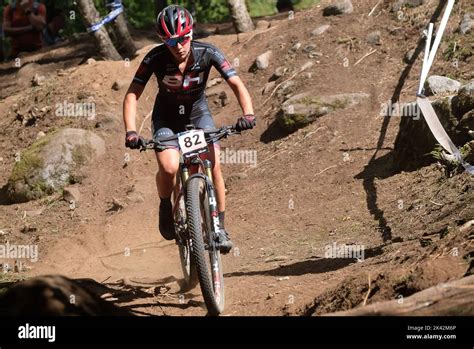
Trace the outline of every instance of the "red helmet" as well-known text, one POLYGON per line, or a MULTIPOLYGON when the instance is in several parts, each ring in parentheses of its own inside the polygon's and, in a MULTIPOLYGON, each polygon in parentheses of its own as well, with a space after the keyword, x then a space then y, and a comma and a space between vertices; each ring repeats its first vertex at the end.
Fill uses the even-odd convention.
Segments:
POLYGON ((174 36, 184 36, 188 34, 192 33, 193 25, 193 19, 191 13, 183 7, 175 5, 170 5, 162 10, 157 17, 156 23, 158 35, 164 39, 168 39, 174 36))

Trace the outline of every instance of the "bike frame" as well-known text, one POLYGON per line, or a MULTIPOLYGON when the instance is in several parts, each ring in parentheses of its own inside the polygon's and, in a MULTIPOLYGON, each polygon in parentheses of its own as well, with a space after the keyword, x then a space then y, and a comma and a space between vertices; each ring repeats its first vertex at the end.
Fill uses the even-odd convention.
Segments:
MULTIPOLYGON (((208 145, 207 150, 199 153, 193 154, 185 159, 181 155, 179 172, 178 170, 179 179, 175 188, 175 198, 172 211, 174 217, 179 206, 179 202, 185 195, 186 184, 189 179, 192 178, 198 177, 205 181, 208 196, 210 211, 210 217, 207 217, 212 220, 209 228, 212 230, 213 235, 218 233, 219 227, 219 223, 217 203, 217 199, 215 193, 215 188, 213 183, 212 168, 212 164, 210 160, 206 159, 202 160, 200 156, 209 152, 208 145)), ((214 244, 213 238, 209 243, 214 244)), ((183 238, 179 236, 181 240, 183 238)))

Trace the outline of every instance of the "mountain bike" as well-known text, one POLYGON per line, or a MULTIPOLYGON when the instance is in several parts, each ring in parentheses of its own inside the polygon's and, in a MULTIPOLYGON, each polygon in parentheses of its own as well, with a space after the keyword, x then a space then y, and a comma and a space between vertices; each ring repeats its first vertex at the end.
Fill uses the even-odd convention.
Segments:
POLYGON ((208 311, 210 315, 219 315, 224 309, 225 302, 223 272, 219 247, 219 234, 220 230, 216 194, 213 182, 211 161, 201 158, 202 155, 209 152, 209 144, 234 134, 241 134, 234 126, 226 126, 216 129, 195 129, 193 125, 187 125, 185 131, 169 137, 162 138, 158 141, 146 140, 141 144, 141 151, 149 149, 160 151, 176 147, 163 144, 163 142, 177 140, 179 145, 180 163, 175 186, 172 196, 172 210, 175 224, 176 240, 178 247, 184 279, 184 290, 188 290, 196 286, 198 282, 208 311))

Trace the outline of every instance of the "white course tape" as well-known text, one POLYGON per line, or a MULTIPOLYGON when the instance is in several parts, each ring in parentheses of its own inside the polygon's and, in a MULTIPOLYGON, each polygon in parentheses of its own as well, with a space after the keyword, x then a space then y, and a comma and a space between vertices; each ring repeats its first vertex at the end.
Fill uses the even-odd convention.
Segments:
POLYGON ((428 72, 427 67, 428 69, 428 62, 430 50, 430 46, 432 38, 433 28, 434 27, 433 23, 430 23, 429 26, 426 41, 425 51, 423 61, 422 69, 418 94, 421 94, 423 90, 425 81, 427 77, 428 72))
POLYGON ((430 53, 428 62, 428 66, 426 70, 426 74, 430 70, 440 43, 451 12, 454 5, 455 0, 449 0, 441 21, 440 26, 436 34, 435 40, 433 44, 433 46, 430 50, 430 53))
POLYGON ((424 84, 434 59, 451 12, 453 8, 455 0, 449 0, 441 21, 440 26, 436 34, 436 37, 432 47, 430 47, 433 29, 433 23, 429 24, 424 57, 417 99, 417 103, 422 112, 423 116, 427 123, 432 133, 440 145, 456 160, 465 168, 467 172, 474 175, 474 166, 471 165, 464 161, 459 150, 454 144, 440 122, 428 98, 422 95, 424 84))

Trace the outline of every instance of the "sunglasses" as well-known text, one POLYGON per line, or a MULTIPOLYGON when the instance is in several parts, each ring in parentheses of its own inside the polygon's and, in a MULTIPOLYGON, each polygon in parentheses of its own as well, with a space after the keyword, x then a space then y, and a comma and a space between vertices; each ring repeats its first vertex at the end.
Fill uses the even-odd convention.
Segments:
POLYGON ((182 45, 187 43, 191 38, 191 35, 186 35, 184 36, 166 39, 165 41, 166 45, 173 47, 175 47, 179 44, 178 43, 182 45))

